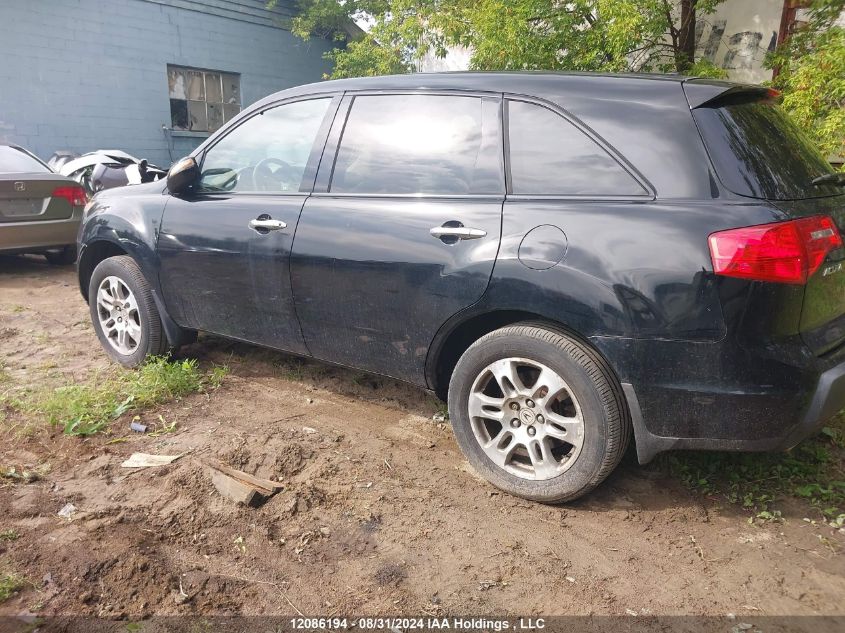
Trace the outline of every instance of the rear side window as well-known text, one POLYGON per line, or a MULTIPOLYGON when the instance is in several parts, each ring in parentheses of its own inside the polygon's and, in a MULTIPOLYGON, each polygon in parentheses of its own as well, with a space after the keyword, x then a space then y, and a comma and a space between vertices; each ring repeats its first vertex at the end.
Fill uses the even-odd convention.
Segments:
POLYGON ((743 196, 774 200, 800 199, 841 194, 841 189, 829 185, 811 186, 812 179, 832 172, 832 168, 804 134, 774 102, 759 101, 726 104, 721 107, 701 107, 692 111, 711 159, 721 181, 728 190, 743 196))
POLYGON ((513 194, 532 195, 575 195, 622 196, 643 195, 647 193, 643 188, 622 166, 599 145, 563 117, 548 108, 527 102, 509 100, 508 107, 511 186, 513 194))
POLYGON ((475 194, 502 194, 504 190, 501 145, 499 139, 499 102, 495 99, 465 96, 413 95, 374 95, 356 97, 352 104, 339 147, 330 188, 332 193, 470 195, 475 194))
POLYGON ((38 160, 19 148, 8 146, 0 146, 0 173, 49 173, 51 170, 38 160))

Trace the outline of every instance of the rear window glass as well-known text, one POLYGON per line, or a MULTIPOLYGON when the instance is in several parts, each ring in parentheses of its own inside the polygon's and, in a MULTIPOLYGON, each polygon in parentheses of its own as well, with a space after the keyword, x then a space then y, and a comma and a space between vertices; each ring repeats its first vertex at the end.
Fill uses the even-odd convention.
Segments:
POLYGON ((712 108, 704 107, 692 110, 709 154, 721 181, 729 190, 739 195, 772 200, 786 200, 828 196, 842 194, 842 189, 830 185, 812 186, 811 180, 833 171, 830 165, 806 136, 776 104, 769 100, 734 103, 712 108))
POLYGON ((560 115, 544 107, 521 101, 511 100, 508 105, 511 186, 513 194, 526 195, 576 195, 638 196, 648 193, 605 150, 560 115))
POLYGON ((51 171, 45 165, 21 149, 9 146, 0 146, 0 173, 43 173, 51 171))

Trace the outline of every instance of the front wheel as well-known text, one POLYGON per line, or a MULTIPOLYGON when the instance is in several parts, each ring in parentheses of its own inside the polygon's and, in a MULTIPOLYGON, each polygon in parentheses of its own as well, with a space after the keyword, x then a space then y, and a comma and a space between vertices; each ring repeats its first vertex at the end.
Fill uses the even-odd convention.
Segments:
POLYGON ((629 441, 631 428, 621 391, 614 375, 601 356, 584 342, 541 324, 519 324, 495 330, 476 341, 460 358, 451 378, 449 390, 449 412, 457 442, 473 468, 494 485, 509 493, 532 500, 550 503, 572 500, 587 493, 601 483, 620 461, 629 441))
POLYGON ((112 359, 124 366, 135 367, 143 363, 147 357, 164 354, 168 347, 158 310, 153 299, 150 287, 134 260, 127 256, 116 256, 104 260, 96 266, 90 279, 88 297, 92 323, 102 346, 112 359))

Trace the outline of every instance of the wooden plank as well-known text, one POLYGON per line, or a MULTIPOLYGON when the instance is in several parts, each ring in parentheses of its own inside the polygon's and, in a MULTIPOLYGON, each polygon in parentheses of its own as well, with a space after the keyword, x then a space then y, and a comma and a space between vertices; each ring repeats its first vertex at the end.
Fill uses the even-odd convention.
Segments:
POLYGON ((211 474, 213 484, 220 494, 236 502, 249 506, 254 506, 260 504, 265 497, 254 488, 228 476, 218 470, 212 469, 211 474))
POLYGON ((278 482, 256 477, 247 473, 231 468, 217 461, 213 460, 203 459, 203 463, 214 470, 221 472, 230 477, 255 488, 260 492, 268 496, 275 494, 283 489, 283 485, 278 482))
POLYGON ((137 468, 156 467, 170 464, 182 457, 182 454, 170 456, 164 455, 155 455, 143 453, 133 453, 129 458, 120 465, 124 468, 137 468))

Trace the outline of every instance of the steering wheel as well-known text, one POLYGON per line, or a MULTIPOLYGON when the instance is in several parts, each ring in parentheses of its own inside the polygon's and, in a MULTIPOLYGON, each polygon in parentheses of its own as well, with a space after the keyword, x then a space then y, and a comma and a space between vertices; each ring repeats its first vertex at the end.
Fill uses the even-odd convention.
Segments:
POLYGON ((264 191, 286 191, 290 190, 294 187, 298 187, 298 182, 299 176, 296 170, 288 163, 278 158, 269 157, 261 160, 254 166, 252 175, 254 184, 256 189, 264 191), (276 170, 271 169, 275 166, 276 170))

